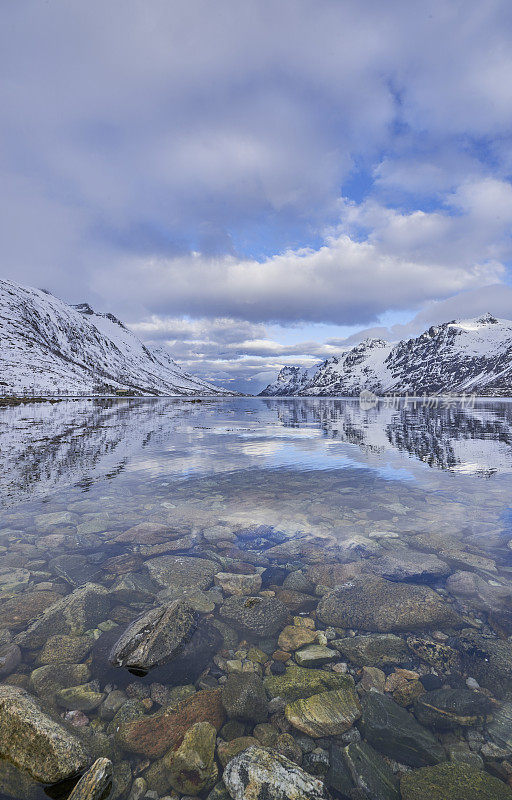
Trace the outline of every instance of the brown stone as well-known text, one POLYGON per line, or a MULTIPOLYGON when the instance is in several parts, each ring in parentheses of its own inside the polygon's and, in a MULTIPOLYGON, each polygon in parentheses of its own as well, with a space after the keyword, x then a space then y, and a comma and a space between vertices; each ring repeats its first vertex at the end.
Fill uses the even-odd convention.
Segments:
POLYGON ((116 542, 124 543, 141 544, 149 545, 162 543, 175 537, 166 524, 146 522, 132 527, 120 534, 115 539, 116 542))
POLYGON ((223 724, 225 717, 225 712, 221 700, 221 689, 199 691, 174 707, 169 707, 148 717, 143 717, 121 724, 116 737, 118 742, 125 750, 143 755, 152 759, 159 758, 170 749, 176 749, 180 745, 187 730, 197 722, 210 722, 218 731, 223 724))

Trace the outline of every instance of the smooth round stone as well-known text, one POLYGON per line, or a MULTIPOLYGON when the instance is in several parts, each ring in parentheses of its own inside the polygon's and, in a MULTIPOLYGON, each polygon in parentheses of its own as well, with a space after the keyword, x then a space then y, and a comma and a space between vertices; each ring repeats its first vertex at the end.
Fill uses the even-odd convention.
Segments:
POLYGON ((403 800, 512 800, 512 791, 506 784, 484 771, 475 769, 463 764, 450 762, 430 767, 426 767, 408 773, 402 777, 400 785, 403 800))
POLYGON ((339 735, 350 728, 355 721, 361 716, 361 707, 355 689, 349 686, 345 688, 331 691, 312 696, 306 699, 299 699, 287 705, 285 709, 286 719, 296 728, 306 734, 315 738, 319 737, 339 735))
POLYGON ((256 594, 260 590, 262 582, 261 575, 257 574, 241 574, 224 572, 216 573, 214 580, 215 585, 219 586, 226 594, 240 596, 248 596, 256 594))
POLYGON ((83 684, 85 685, 71 687, 59 690, 56 694, 56 700, 59 705, 67 709, 71 710, 90 711, 98 707, 106 697, 105 693, 97 691, 94 684, 83 684))

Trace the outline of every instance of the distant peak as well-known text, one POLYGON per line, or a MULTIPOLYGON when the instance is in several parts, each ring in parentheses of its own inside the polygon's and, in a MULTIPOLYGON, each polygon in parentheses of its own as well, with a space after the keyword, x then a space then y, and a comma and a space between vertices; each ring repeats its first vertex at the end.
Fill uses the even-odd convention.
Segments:
POLYGON ((84 302, 85 303, 78 304, 73 306, 76 310, 83 314, 88 315, 92 315, 95 313, 91 306, 88 303, 84 302))
POLYGON ((487 312, 487 313, 483 315, 476 320, 478 324, 498 324, 499 322, 500 321, 489 312, 487 312))

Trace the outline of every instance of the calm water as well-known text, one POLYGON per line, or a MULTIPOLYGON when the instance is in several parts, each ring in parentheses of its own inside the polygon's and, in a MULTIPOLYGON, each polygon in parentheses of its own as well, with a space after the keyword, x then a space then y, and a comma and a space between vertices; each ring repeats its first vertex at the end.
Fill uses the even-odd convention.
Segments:
MULTIPOLYGON (((89 581, 108 588, 111 610, 84 631, 70 631, 78 643, 73 655, 55 655, 56 649, 22 644, 20 662, 5 670, 3 680, 36 693, 81 734, 111 736, 109 713, 103 711, 105 699, 115 688, 130 698, 146 699, 146 714, 165 706, 174 687, 193 684, 195 689, 222 685, 230 661, 263 674, 271 674, 278 633, 251 638, 269 656, 263 667, 247 657, 248 630, 223 629, 224 640, 205 648, 197 670, 170 677, 169 672, 151 672, 143 678, 109 666, 105 654, 130 621, 156 603, 177 595, 169 581, 129 593, 127 580, 148 582, 148 561, 166 555, 198 556, 218 565, 218 572, 263 575, 262 589, 279 597, 286 576, 299 570, 304 577, 301 597, 282 597, 292 614, 309 614, 327 588, 312 570, 321 563, 379 566, 388 553, 420 559, 427 553, 439 556, 447 569, 381 573, 387 580, 430 587, 478 633, 505 640, 512 632, 509 622, 512 524, 512 402, 477 401, 473 409, 459 404, 430 409, 408 403, 362 410, 357 400, 244 398, 218 401, 149 400, 81 401, 0 410, 0 607, 4 647, 21 635, 45 608, 89 581), (81 710, 56 698, 57 688, 34 690, 33 672, 42 665, 87 664, 86 680, 103 699, 94 709, 81 710), (143 522, 169 527, 169 537, 141 535, 123 540, 122 534, 143 522), (481 582, 471 595, 449 576, 470 572, 481 582)), ((116 796, 127 797, 133 778, 144 775, 152 759, 116 748, 112 756, 118 770, 116 796)), ((221 586, 190 586, 197 613, 226 625, 221 609, 229 592, 221 586)), ((6 797, 45 796, 27 777, 13 779, 10 766, 0 767, 0 788, 6 797)), ((434 665, 411 656, 409 666, 422 675, 441 672, 434 665)), ((441 683, 466 687, 467 670, 462 663, 452 684, 441 674, 441 683)), ((489 686, 485 689, 501 702, 507 695, 489 686)), ((316 619, 317 630, 342 638, 316 619)), ((358 667, 349 663, 348 670, 359 681, 358 667)), ((479 726, 482 741, 490 740, 486 727, 479 726)), ((156 791, 159 798, 172 794, 172 788, 156 791)), ((467 745, 467 733, 459 729, 456 735, 467 745)), ((320 736, 320 745, 326 751, 329 742, 320 736)), ((334 664, 348 661, 340 652, 334 664)))

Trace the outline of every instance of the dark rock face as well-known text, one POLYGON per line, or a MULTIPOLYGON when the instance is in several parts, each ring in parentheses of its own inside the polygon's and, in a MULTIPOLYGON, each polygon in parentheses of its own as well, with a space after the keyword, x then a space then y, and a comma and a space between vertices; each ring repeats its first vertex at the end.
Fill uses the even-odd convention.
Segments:
POLYGON ((344 628, 354 628, 367 631, 384 632, 402 631, 460 625, 460 620, 453 610, 432 590, 427 587, 407 584, 398 584, 376 577, 363 577, 353 579, 322 598, 317 609, 318 618, 327 625, 344 628))
POLYGON ((385 761, 371 746, 363 742, 355 742, 348 745, 344 751, 344 758, 355 785, 361 789, 374 800, 400 800, 400 793, 398 781, 385 761))
POLYGON ((451 570, 447 563, 435 555, 421 552, 402 547, 395 547, 387 552, 381 557, 371 562, 370 568, 373 573, 389 580, 396 581, 422 582, 436 578, 449 576, 451 570))
POLYGON ((512 790, 504 783, 486 772, 473 768, 461 763, 445 763, 438 766, 427 767, 409 773, 402 778, 400 786, 403 800, 512 800, 512 790))
POLYGON ((418 719, 424 724, 429 725, 441 730, 447 730, 461 726, 466 727, 483 724, 488 720, 491 714, 492 705, 488 697, 483 694, 463 689, 440 689, 433 691, 427 692, 417 699, 415 703, 415 713, 418 719))
POLYGON ((247 674, 230 674, 222 691, 222 701, 227 714, 232 719, 252 721, 257 723, 264 722, 268 715, 268 705, 267 696, 261 678, 251 673, 247 674))
POLYGON ((501 697, 512 688, 512 642, 484 636, 471 629, 462 630, 461 636, 452 644, 460 651, 464 668, 466 672, 477 680, 480 685, 491 690, 495 696, 501 697))
POLYGON ((414 767, 436 764, 444 760, 445 756, 442 746, 432 733, 417 722, 414 717, 388 697, 376 692, 370 692, 364 696, 361 702, 363 713, 361 729, 365 738, 376 750, 389 757, 414 767))
POLYGON ((232 596, 226 600, 220 609, 220 616, 231 624, 247 633, 262 636, 270 636, 275 634, 285 626, 288 620, 289 612, 285 605, 275 597, 240 597, 232 596))
POLYGON ((125 667, 136 674, 144 674, 153 667, 171 661, 180 651, 192 635, 196 627, 196 616, 183 601, 174 601, 168 605, 154 608, 131 623, 115 644, 110 653, 109 660, 114 665, 125 667))

